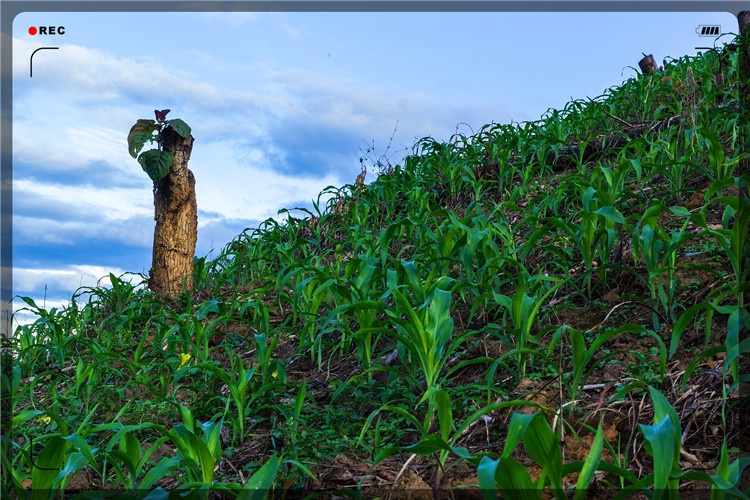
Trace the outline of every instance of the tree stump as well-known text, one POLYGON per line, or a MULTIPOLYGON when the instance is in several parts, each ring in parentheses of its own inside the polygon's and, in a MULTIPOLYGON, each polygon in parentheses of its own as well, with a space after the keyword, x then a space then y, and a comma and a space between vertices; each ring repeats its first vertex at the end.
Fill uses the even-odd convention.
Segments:
POLYGON ((154 183, 155 228, 153 250, 152 267, 149 273, 149 288, 159 296, 174 298, 184 290, 192 292, 193 288, 192 277, 194 266, 194 257, 197 238, 197 204, 195 192, 195 178, 188 166, 194 140, 193 136, 184 139, 169 126, 162 131, 163 149, 174 154, 169 174, 154 183))
POLYGON ((641 71, 644 75, 654 72, 659 69, 652 54, 643 57, 639 62, 639 67, 641 71))

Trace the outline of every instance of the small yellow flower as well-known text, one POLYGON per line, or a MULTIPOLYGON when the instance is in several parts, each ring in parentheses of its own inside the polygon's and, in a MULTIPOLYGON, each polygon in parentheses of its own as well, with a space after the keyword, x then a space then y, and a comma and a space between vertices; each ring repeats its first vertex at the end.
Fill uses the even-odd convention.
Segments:
POLYGON ((278 376, 278 371, 276 370, 271 374, 273 378, 277 378, 278 376))
POLYGON ((180 363, 177 369, 180 369, 188 363, 191 358, 191 355, 186 353, 179 353, 180 363))
POLYGON ((38 421, 44 425, 46 425, 50 423, 51 422, 51 418, 49 416, 45 415, 45 416, 40 417, 39 416, 38 421))

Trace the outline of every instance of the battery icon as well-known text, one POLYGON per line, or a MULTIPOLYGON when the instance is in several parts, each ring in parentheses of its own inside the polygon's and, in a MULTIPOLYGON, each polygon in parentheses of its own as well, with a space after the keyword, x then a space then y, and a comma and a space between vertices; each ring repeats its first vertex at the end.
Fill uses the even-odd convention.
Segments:
POLYGON ((696 28, 696 33, 700 36, 717 36, 721 34, 721 29, 720 25, 701 25, 696 28))

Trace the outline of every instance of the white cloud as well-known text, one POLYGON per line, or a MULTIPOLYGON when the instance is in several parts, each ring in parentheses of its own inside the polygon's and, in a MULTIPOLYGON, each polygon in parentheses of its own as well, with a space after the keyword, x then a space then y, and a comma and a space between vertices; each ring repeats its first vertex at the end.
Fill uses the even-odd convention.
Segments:
POLYGON ((81 246, 81 253, 87 252, 88 243, 108 241, 135 246, 147 247, 151 245, 154 231, 152 217, 133 218, 125 221, 107 222, 102 223, 98 219, 90 220, 83 218, 72 220, 56 220, 51 218, 35 217, 27 217, 14 215, 14 243, 21 245, 35 244, 33 246, 54 245, 64 245, 72 247, 81 246))
POLYGON ((191 166, 196 176, 196 195, 200 209, 230 219, 249 219, 262 220, 276 215, 277 209, 302 200, 315 199, 323 187, 332 184, 340 184, 340 179, 331 173, 322 178, 314 178, 303 176, 284 176, 273 171, 268 165, 269 159, 265 151, 258 149, 249 151, 235 141, 227 140, 205 144, 199 149, 194 149, 191 159, 191 166))
MULTIPOLYGON (((67 115, 67 119, 62 118, 67 107, 50 105, 47 111, 60 116, 59 121, 37 121, 22 118, 15 121, 13 138, 14 156, 23 162, 43 166, 44 170, 62 172, 82 169, 90 162, 103 162, 116 172, 128 174, 139 171, 140 167, 127 152, 126 132, 109 127, 86 124, 88 120, 80 110, 67 115)), ((14 177, 23 177, 25 172, 16 172, 14 177)))
MULTIPOLYGON (((118 277, 123 274, 125 270, 114 268, 81 264, 69 266, 63 269, 13 268, 13 279, 14 291, 18 294, 31 293, 38 294, 48 288, 67 290, 75 290, 81 287, 93 287, 99 284, 106 286, 110 284, 108 277, 110 273, 118 277)), ((138 276, 128 275, 124 279, 138 280, 138 276)))
POLYGON ((138 98, 161 99, 168 96, 179 95, 189 99, 215 100, 219 95, 215 87, 204 82, 188 71, 165 64, 151 56, 131 57, 119 57, 99 49, 70 44, 61 44, 53 57, 48 57, 43 64, 39 64, 33 78, 27 78, 23 68, 28 66, 29 54, 41 46, 43 42, 14 38, 14 69, 15 83, 20 90, 42 88, 58 92, 64 92, 66 97, 73 95, 87 103, 100 103, 125 98, 138 98))
MULTIPOLYGON (((148 189, 129 189, 113 187, 100 187, 88 185, 78 185, 74 187, 41 182, 34 182, 21 179, 14 182, 13 188, 16 195, 21 197, 28 196, 38 200, 42 205, 46 201, 60 202, 77 207, 79 212, 88 212, 98 220, 102 219, 106 221, 119 221, 126 220, 135 216, 141 216, 153 213, 152 191, 148 189)), ((65 214, 55 214, 59 216, 65 214)))

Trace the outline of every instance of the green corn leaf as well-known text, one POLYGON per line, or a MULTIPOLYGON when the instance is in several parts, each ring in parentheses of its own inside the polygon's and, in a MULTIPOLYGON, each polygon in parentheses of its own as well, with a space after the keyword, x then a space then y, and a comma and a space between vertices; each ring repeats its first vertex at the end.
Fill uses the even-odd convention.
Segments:
POLYGON ((468 460, 474 457, 463 447, 452 447, 440 436, 436 434, 427 434, 418 442, 412 445, 406 446, 399 446, 389 447, 382 450, 377 454, 374 460, 374 465, 388 457, 398 453, 410 453, 424 456, 443 451, 447 452, 451 452, 463 459, 468 460))
POLYGON ((600 420, 595 437, 582 468, 576 486, 575 495, 574 500, 584 500, 586 497, 587 490, 593 479, 595 471, 598 469, 601 458, 603 447, 603 442, 602 421, 600 420))
POLYGON ((537 418, 533 418, 523 438, 525 447, 530 455, 550 478, 552 489, 556 496, 562 495, 562 455, 557 436, 552 430, 549 424, 542 414, 535 414, 537 418))
POLYGON ((75 472, 81 469, 91 462, 89 460, 83 453, 77 451, 70 454, 65 466, 54 479, 52 484, 56 489, 60 487, 61 483, 67 477, 71 475, 75 472))
POLYGON ((150 470, 146 474, 139 484, 139 489, 144 490, 149 490, 154 483, 160 479, 164 478, 170 471, 178 466, 181 462, 181 457, 176 456, 174 457, 164 457, 150 470))
POLYGON ((135 435, 131 431, 125 435, 125 437, 121 443, 124 452, 129 458, 136 467, 138 465, 142 455, 142 451, 140 443, 135 435))
POLYGON ((441 389, 435 395, 435 401, 437 409, 438 420, 442 438, 447 441, 449 439, 453 425, 453 421, 452 410, 449 396, 447 392, 441 389))
POLYGON ((654 422, 659 422, 665 417, 670 417, 672 429, 673 454, 670 461, 675 467, 675 472, 679 472, 680 468, 679 464, 681 443, 682 435, 680 423, 680 419, 677 413, 663 394, 651 386, 648 389, 651 396, 654 407, 654 422))
POLYGON ((690 211, 686 208, 681 206, 673 206, 668 208, 673 213, 678 216, 690 217, 692 215, 690 211))
POLYGON ((35 417, 44 413, 44 411, 40 410, 23 410, 16 415, 12 417, 11 424, 12 427, 18 426, 23 423, 35 417))
POLYGON ((666 490, 668 482, 673 467, 674 451, 674 427, 670 418, 665 415, 657 424, 651 425, 639 424, 644 437, 650 445, 654 463, 653 481, 654 493, 656 500, 660 499, 666 490))
POLYGON ((486 456, 481 460, 477 470, 478 481, 486 500, 497 498, 496 490, 500 490, 504 498, 518 500, 541 499, 541 490, 535 487, 528 472, 527 468, 510 458, 502 458, 494 460, 486 456))
POLYGON ((92 468, 99 474, 102 474, 93 455, 99 449, 95 448, 92 450, 87 441, 81 436, 76 433, 70 435, 62 438, 67 441, 83 455, 89 463, 92 468))
MULTIPOLYGON (((170 433, 181 454, 187 459, 192 459, 197 465, 201 472, 200 476, 204 483, 211 483, 213 479, 214 467, 215 464, 213 456, 206 445, 190 430, 182 424, 177 424, 170 433)), ((185 461, 189 464, 189 460, 185 461)))
POLYGON ((262 500, 266 498, 272 486, 278 472, 280 462, 278 457, 274 453, 261 468, 256 471, 243 487, 243 491, 236 497, 239 500, 262 500))
POLYGON ((436 368, 443 356, 444 349, 453 334, 454 324, 453 320, 450 315, 451 293, 448 291, 436 289, 433 294, 429 307, 425 325, 425 331, 429 337, 430 345, 429 345, 433 368, 436 368))
POLYGON ((34 464, 37 466, 32 468, 31 476, 33 488, 32 498, 46 498, 46 494, 45 490, 49 490, 53 488, 53 483, 62 468, 62 464, 66 451, 71 445, 60 436, 52 436, 42 450, 34 459, 34 464))
POLYGON ((147 429, 154 427, 162 427, 157 424, 152 423, 148 422, 149 423, 137 424, 123 426, 113 435, 108 444, 106 448, 108 450, 112 449, 117 443, 122 447, 126 446, 126 444, 122 444, 122 440, 127 434, 135 431, 139 431, 147 429))
POLYGON ((514 413, 509 424, 505 445, 503 451, 502 458, 509 458, 517 446, 523 438, 529 425, 538 414, 537 413, 531 414, 514 413))
POLYGON ((487 456, 482 457, 477 469, 477 475, 479 486, 483 493, 485 500, 493 500, 497 498, 497 488, 495 478, 495 474, 500 461, 501 459, 495 460, 487 456))
POLYGON ((207 422, 201 425, 203 431, 202 440, 213 457, 215 462, 221 460, 222 450, 220 440, 220 436, 223 424, 223 415, 216 423, 212 422, 207 422))
POLYGON ((594 213, 601 215, 609 221, 614 222, 621 224, 625 224, 625 219, 621 212, 612 206, 604 206, 595 211, 594 213))
POLYGON ((723 165, 725 156, 721 142, 715 132, 706 127, 700 127, 700 135, 705 138, 709 145, 708 150, 710 163, 713 170, 718 176, 720 172, 719 168, 723 165))
POLYGON ((597 191, 594 187, 590 186, 586 188, 586 189, 582 195, 582 204, 585 212, 592 212, 594 197, 597 191))
POLYGON ((425 299, 425 292, 423 288, 421 280, 416 269, 416 265, 414 261, 408 261, 402 260, 401 264, 404 271, 407 286, 414 292, 418 302, 420 304, 424 303, 425 299))

